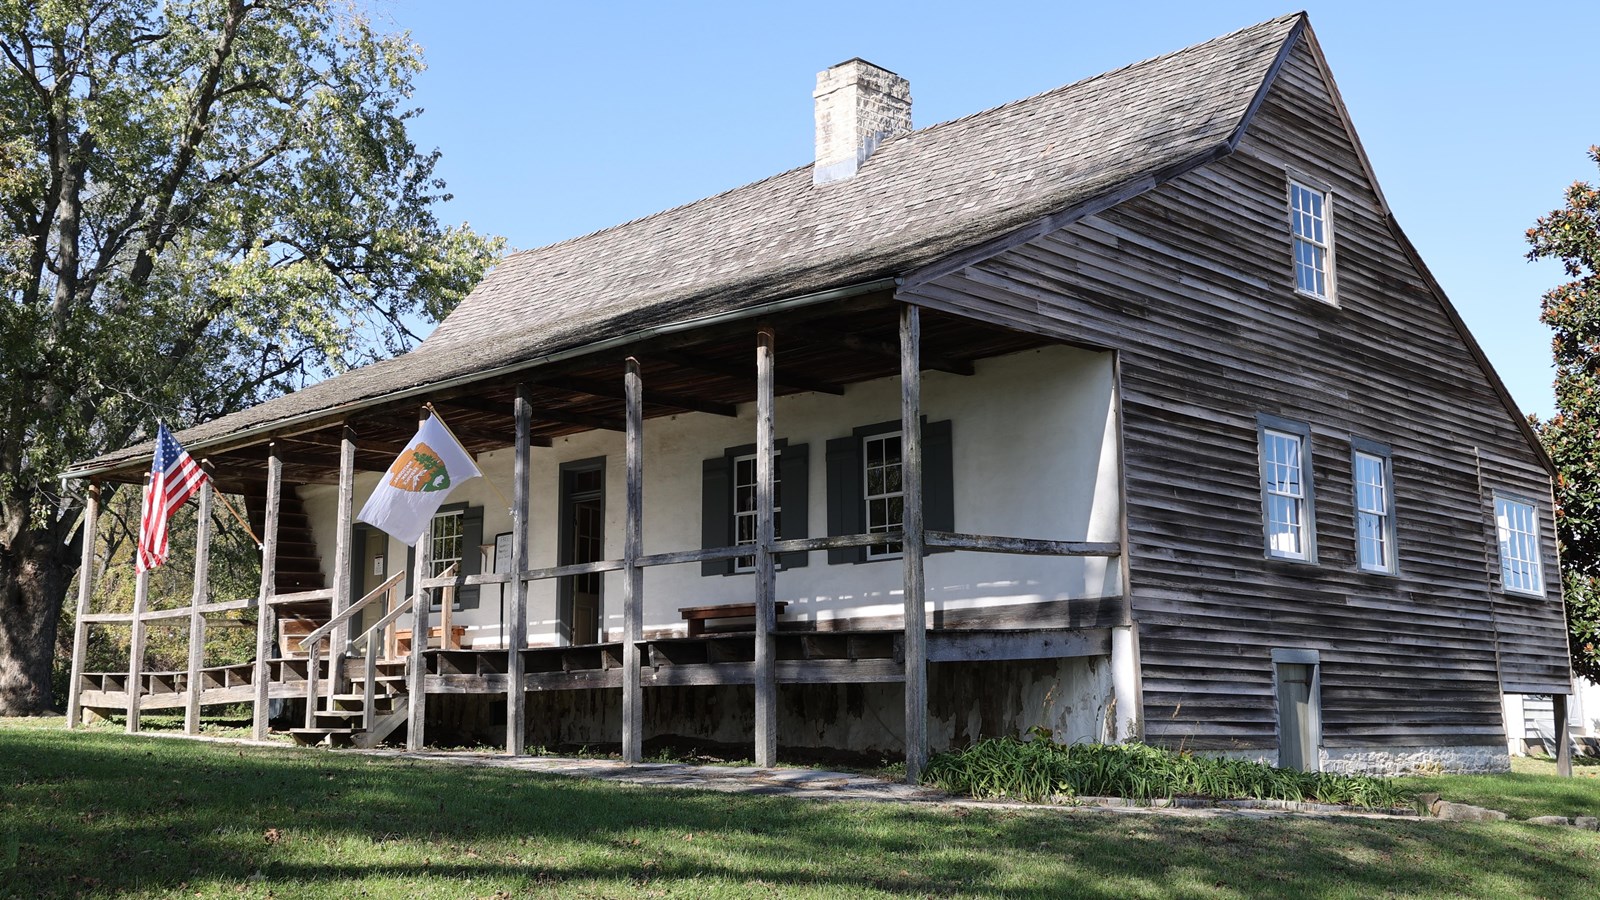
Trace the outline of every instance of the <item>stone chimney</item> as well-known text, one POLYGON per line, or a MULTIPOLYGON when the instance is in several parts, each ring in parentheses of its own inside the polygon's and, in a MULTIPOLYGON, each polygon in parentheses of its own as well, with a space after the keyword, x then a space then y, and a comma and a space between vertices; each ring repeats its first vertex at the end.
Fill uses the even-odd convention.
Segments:
POLYGON ((906 79, 859 58, 854 58, 818 73, 815 93, 815 160, 812 182, 821 185, 851 178, 883 140, 912 131, 910 87, 906 79))

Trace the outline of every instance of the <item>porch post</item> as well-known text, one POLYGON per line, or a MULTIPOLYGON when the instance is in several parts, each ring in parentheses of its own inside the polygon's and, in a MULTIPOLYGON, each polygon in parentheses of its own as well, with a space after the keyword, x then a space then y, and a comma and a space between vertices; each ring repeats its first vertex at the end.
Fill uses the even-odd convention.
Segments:
POLYGON ((201 704, 200 671, 203 665, 205 634, 205 620, 201 608, 209 596, 209 557, 212 495, 213 489, 211 479, 207 478, 202 484, 199 493, 193 587, 191 602, 185 721, 185 733, 192 735, 199 733, 201 704))
MULTIPOLYGON (((352 601, 352 574, 351 569, 356 437, 354 430, 346 423, 341 429, 340 473, 336 515, 337 524, 334 561, 333 594, 331 605, 332 615, 336 617, 348 609, 352 601)), ((348 685, 344 663, 349 651, 350 623, 346 621, 336 626, 329 636, 329 695, 344 693, 348 685)))
POLYGON ((526 582, 521 575, 527 566, 530 460, 531 399, 528 385, 518 385, 514 404, 515 426, 514 491, 513 495, 510 600, 510 622, 500 624, 507 633, 508 660, 507 674, 507 753, 513 755, 525 754, 526 726, 526 698, 523 649, 527 640, 526 582))
POLYGON ((901 400, 902 442, 904 638, 905 754, 907 782, 917 783, 928 758, 927 706, 926 601, 925 594, 923 492, 920 397, 920 310, 916 305, 906 304, 901 307, 900 328, 902 396, 901 400))
MULTIPOLYGON (((407 748, 410 752, 423 749, 426 705, 425 684, 425 652, 429 636, 432 589, 422 588, 423 580, 432 577, 432 542, 430 522, 419 539, 415 555, 412 639, 407 670, 408 702, 407 748)), ((426 424, 428 413, 425 408, 418 425, 426 424)))
POLYGON ((757 353, 756 445, 755 451, 757 532, 754 558, 756 571, 755 626, 755 761, 758 766, 770 767, 776 764, 777 696, 772 632, 775 618, 775 567, 772 545, 775 539, 773 478, 775 333, 769 326, 758 330, 757 353))
POLYGON ((93 585, 95 552, 101 488, 97 481, 89 485, 82 529, 82 541, 73 653, 71 668, 67 722, 68 728, 77 728, 81 723, 81 683, 87 648, 88 624, 84 619, 89 613, 93 585))
POLYGON ((265 741, 268 735, 270 688, 270 669, 269 660, 273 650, 275 631, 275 612, 271 602, 276 593, 276 564, 282 480, 282 460, 276 443, 268 444, 268 475, 263 526, 262 571, 257 603, 258 626, 254 680, 255 691, 252 736, 254 740, 265 741))
MULTIPOLYGON (((146 641, 144 616, 147 608, 149 573, 148 569, 142 569, 137 573, 131 625, 128 678, 127 683, 126 730, 128 734, 136 734, 140 729, 140 720, 142 693, 142 672, 146 641)), ((152 487, 151 480, 147 475, 144 488, 147 499, 152 487)))
POLYGON ((1568 711, 1568 694, 1551 694, 1554 720, 1553 735, 1557 745, 1555 754, 1558 775, 1564 777, 1572 777, 1571 740, 1568 711))
POLYGON ((642 552, 643 420, 642 383, 638 359, 629 356, 625 365, 625 395, 626 485, 624 542, 623 631, 623 692, 622 757, 625 764, 636 764, 642 760, 643 709, 639 643, 642 638, 642 569, 636 563, 642 552))

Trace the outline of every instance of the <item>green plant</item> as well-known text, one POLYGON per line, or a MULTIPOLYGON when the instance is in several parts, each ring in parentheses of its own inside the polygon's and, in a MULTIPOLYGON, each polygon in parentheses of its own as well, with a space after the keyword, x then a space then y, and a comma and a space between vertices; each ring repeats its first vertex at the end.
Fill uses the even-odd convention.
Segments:
POLYGON ((1025 738, 991 738, 965 749, 936 755, 925 770, 924 781, 950 792, 984 798, 1010 798, 1033 802, 1060 796, 1115 796, 1140 800, 1189 796, 1223 799, 1267 799, 1317 802, 1365 807, 1392 807, 1404 804, 1404 795, 1392 781, 1373 777, 1301 772, 1244 760, 1208 757, 1139 744, 1057 744, 1047 729, 1036 728, 1025 738))

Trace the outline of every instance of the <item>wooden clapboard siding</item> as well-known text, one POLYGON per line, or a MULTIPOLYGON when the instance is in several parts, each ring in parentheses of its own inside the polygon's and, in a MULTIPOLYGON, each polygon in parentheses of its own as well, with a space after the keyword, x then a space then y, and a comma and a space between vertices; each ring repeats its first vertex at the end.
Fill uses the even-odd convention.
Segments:
POLYGON ((939 279, 901 290, 913 302, 1121 353, 1132 604, 1140 633, 1147 738, 1202 749, 1271 749, 1277 742, 1271 649, 1278 647, 1319 649, 1325 746, 1493 745, 1502 741, 1499 689, 1565 690, 1566 656, 1546 472, 1519 425, 1398 236, 1351 140, 1311 48, 1303 38, 1283 67, 1235 153, 1112 208, 939 279), (1311 427, 1317 563, 1264 559, 1256 414, 1261 412, 1303 422, 1311 427), (1391 577, 1357 571, 1350 437, 1382 442, 1392 448, 1400 573, 1391 577), (1332 189, 1338 307, 1294 293, 1286 169, 1332 189), (1523 599, 1499 591, 1491 495, 1496 488, 1540 500, 1548 597, 1523 599))

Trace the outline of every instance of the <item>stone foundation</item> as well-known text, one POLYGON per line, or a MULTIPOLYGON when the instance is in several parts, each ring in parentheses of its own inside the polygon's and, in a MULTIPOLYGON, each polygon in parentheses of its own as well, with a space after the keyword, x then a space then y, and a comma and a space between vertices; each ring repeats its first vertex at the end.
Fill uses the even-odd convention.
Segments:
MULTIPOLYGON (((1319 754, 1321 771, 1337 774, 1358 774, 1390 777, 1410 775, 1498 773, 1510 771, 1509 755, 1504 747, 1497 746, 1460 746, 1362 749, 1354 748, 1321 749, 1319 754)), ((1220 751, 1214 754, 1224 758, 1245 760, 1276 766, 1278 761, 1277 750, 1269 749, 1220 751)))

